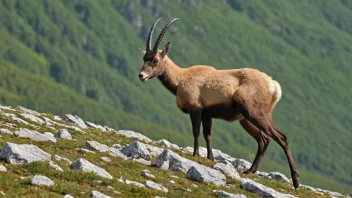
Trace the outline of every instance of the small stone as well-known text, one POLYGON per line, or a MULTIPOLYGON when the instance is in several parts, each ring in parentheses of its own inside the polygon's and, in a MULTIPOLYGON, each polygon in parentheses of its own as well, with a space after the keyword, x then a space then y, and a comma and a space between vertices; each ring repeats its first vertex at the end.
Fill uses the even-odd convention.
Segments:
POLYGON ((121 149, 123 147, 119 144, 113 144, 112 147, 116 149, 121 149))
POLYGON ((122 176, 118 179, 116 180, 120 182, 122 183, 125 183, 122 176))
POLYGON ((5 159, 6 162, 12 164, 25 164, 30 163, 36 161, 50 161, 51 159, 51 155, 45 152, 36 146, 35 145, 23 144, 17 144, 6 142, 8 143, 5 143, 1 150, 0 155, 0 159, 5 159))
POLYGON ((107 186, 107 190, 115 190, 115 188, 111 186, 107 186))
POLYGON ((39 175, 35 175, 31 180, 31 184, 35 185, 39 185, 50 186, 54 185, 54 182, 49 178, 45 176, 39 175))
POLYGON ((246 170, 248 170, 251 166, 252 164, 249 162, 243 159, 235 158, 234 159, 232 162, 237 169, 246 170))
POLYGON ((13 132, 7 129, 3 128, 1 128, 0 131, 0 133, 6 134, 13 135, 13 132))
POLYGON ((72 138, 71 134, 69 133, 67 129, 61 129, 57 131, 54 136, 58 138, 71 140, 72 138))
POLYGON ((139 159, 134 158, 133 161, 137 162, 141 164, 148 165, 146 166, 151 166, 152 162, 144 159, 143 158, 139 158, 139 159))
POLYGON ((73 162, 67 158, 56 155, 54 155, 54 158, 58 161, 64 160, 65 161, 69 164, 70 164, 73 162))
POLYGON ((57 121, 63 121, 59 116, 55 115, 54 117, 53 115, 53 119, 57 121))
POLYGON ((216 194, 217 192, 218 197, 222 197, 237 198, 246 198, 246 196, 242 194, 235 194, 229 193, 225 191, 215 191, 216 194))
POLYGON ((3 172, 7 172, 7 168, 3 165, 0 165, 0 171, 3 172))
POLYGON ((169 177, 173 178, 177 178, 178 179, 180 177, 172 175, 169 177))
POLYGON ((180 149, 178 145, 170 143, 168 140, 163 139, 156 142, 156 144, 160 146, 163 146, 176 149, 178 150, 180 149))
POLYGON ((219 171, 203 166, 192 166, 187 172, 187 177, 193 180, 202 182, 207 183, 212 183, 218 186, 221 185, 225 185, 226 183, 226 177, 219 171))
POLYGON ((263 177, 269 179, 270 179, 283 182, 286 183, 291 183, 289 179, 283 174, 279 172, 269 172, 268 174, 263 177))
POLYGON ((151 155, 145 144, 142 143, 138 141, 136 141, 130 144, 131 145, 126 146, 123 148, 121 150, 122 153, 129 157, 136 158, 142 158, 146 160, 150 160, 151 159, 151 155))
POLYGON ((218 170, 220 171, 231 178, 235 179, 240 180, 241 178, 237 171, 231 163, 225 160, 221 161, 219 161, 212 167, 216 170, 218 170))
POLYGON ((43 120, 42 119, 30 114, 20 114, 19 117, 26 120, 42 125, 45 124, 45 121, 43 120))
POLYGON ((149 170, 143 170, 141 174, 143 176, 150 178, 155 178, 155 176, 149 173, 149 170))
POLYGON ((198 185, 194 184, 192 184, 193 187, 198 188, 198 185))
POLYGON ((72 169, 80 170, 84 172, 92 172, 98 175, 99 176, 109 179, 110 179, 114 178, 106 171, 102 168, 95 165, 90 162, 89 161, 82 158, 80 158, 71 164, 72 169))
POLYGON ((170 180, 170 183, 175 184, 176 182, 172 180, 170 180))
POLYGON ((47 134, 43 134, 33 130, 30 130, 26 128, 20 128, 18 131, 14 132, 15 136, 25 138, 27 138, 38 141, 50 141, 56 143, 57 140, 52 136, 47 134))
POLYGON ((113 191, 113 193, 121 195, 120 194, 122 193, 118 191, 113 191))
POLYGON ((58 171, 63 172, 63 169, 54 162, 52 161, 49 162, 49 167, 53 168, 58 171))
POLYGON ((86 120, 85 124, 89 127, 93 128, 98 129, 105 132, 107 131, 103 126, 96 124, 95 124, 91 122, 87 122, 86 120))
POLYGON ((110 150, 109 155, 115 157, 119 157, 126 160, 129 158, 119 150, 115 148, 110 148, 110 150))
POLYGON ((186 189, 187 192, 192 192, 192 190, 190 189, 186 189))
POLYGON ((113 198, 111 197, 106 195, 98 191, 94 190, 90 193, 90 197, 95 198, 113 198))
POLYGON ((159 184, 156 183, 152 181, 148 180, 147 182, 146 180, 146 184, 145 182, 146 187, 157 190, 162 191, 166 193, 168 192, 168 189, 159 184))
POLYGON ((105 152, 110 151, 110 147, 108 147, 108 146, 95 141, 87 141, 85 144, 86 148, 89 150, 94 151, 105 152))
POLYGON ((117 134, 132 138, 135 138, 139 140, 142 140, 148 143, 152 142, 153 141, 149 138, 139 133, 134 132, 132 131, 124 130, 120 130, 116 132, 117 134))
POLYGON ((106 162, 111 162, 111 159, 107 157, 100 157, 100 159, 106 162))
POLYGON ((36 111, 20 106, 18 106, 17 105, 16 110, 21 111, 25 113, 30 114, 36 116, 40 116, 41 114, 36 111))
POLYGON ((259 196, 266 197, 288 198, 292 198, 295 197, 295 196, 278 192, 271 188, 265 186, 254 181, 250 179, 241 178, 240 186, 241 188, 250 192, 253 192, 259 195, 259 196))
POLYGON ((75 198, 71 195, 67 194, 63 197, 66 198, 75 198))
POLYGON ((71 122, 78 125, 80 127, 84 129, 88 128, 88 127, 82 119, 76 115, 74 116, 70 114, 66 114, 63 119, 71 122))
POLYGON ((125 184, 130 185, 134 185, 138 187, 147 187, 143 184, 138 182, 127 180, 125 180, 125 184))
POLYGON ((6 194, 2 191, 0 191, 0 194, 5 196, 6 194))

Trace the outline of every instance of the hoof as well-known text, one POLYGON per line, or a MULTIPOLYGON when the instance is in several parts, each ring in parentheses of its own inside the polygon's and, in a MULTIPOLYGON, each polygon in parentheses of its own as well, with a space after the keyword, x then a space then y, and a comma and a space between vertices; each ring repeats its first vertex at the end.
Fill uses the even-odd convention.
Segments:
POLYGON ((300 178, 299 180, 299 175, 297 171, 296 170, 292 176, 293 185, 296 190, 299 186, 299 182, 300 178))
POLYGON ((243 174, 253 174, 253 171, 249 169, 245 171, 244 170, 243 174))
POLYGON ((212 161, 214 162, 215 161, 213 156, 208 156, 207 158, 212 161))

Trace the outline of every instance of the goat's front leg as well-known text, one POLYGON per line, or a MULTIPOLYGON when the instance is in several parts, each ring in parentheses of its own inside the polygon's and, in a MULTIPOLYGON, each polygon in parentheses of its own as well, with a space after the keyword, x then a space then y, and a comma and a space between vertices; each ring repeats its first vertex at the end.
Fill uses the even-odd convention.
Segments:
POLYGON ((192 130, 194 138, 194 149, 193 156, 199 156, 199 147, 198 138, 200 133, 201 117, 201 111, 199 110, 195 110, 197 111, 192 111, 190 114, 191 121, 192 123, 192 130))
POLYGON ((213 161, 214 161, 213 152, 212 153, 211 142, 211 134, 212 122, 212 118, 207 116, 202 116, 202 118, 203 134, 206 142, 207 150, 207 158, 213 161))

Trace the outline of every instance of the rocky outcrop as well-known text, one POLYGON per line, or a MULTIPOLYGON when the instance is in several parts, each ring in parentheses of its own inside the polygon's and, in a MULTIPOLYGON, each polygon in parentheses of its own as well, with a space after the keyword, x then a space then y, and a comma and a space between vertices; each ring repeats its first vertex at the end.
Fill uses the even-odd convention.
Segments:
POLYGON ((0 155, 0 159, 4 159, 7 163, 14 164, 24 164, 33 162, 38 161, 50 161, 51 159, 51 155, 42 150, 36 146, 34 145, 24 144, 4 143, 6 144, 2 147, 0 155))

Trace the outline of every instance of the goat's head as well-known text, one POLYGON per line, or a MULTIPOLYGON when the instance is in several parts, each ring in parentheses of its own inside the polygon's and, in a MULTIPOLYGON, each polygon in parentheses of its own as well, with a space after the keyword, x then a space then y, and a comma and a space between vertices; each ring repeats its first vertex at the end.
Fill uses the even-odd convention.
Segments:
POLYGON ((160 18, 155 21, 155 22, 151 28, 149 33, 145 51, 141 49, 144 53, 144 57, 143 58, 144 64, 139 74, 139 76, 140 80, 145 81, 152 78, 159 76, 164 72, 164 65, 160 63, 162 63, 166 55, 167 55, 171 48, 171 44, 168 42, 165 46, 163 50, 159 50, 158 48, 166 32, 171 24, 175 22, 179 18, 176 18, 171 21, 164 27, 159 36, 153 48, 153 50, 151 45, 153 32, 156 25, 161 18, 160 18))

